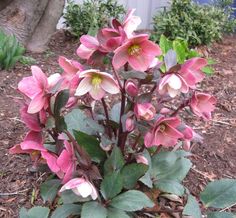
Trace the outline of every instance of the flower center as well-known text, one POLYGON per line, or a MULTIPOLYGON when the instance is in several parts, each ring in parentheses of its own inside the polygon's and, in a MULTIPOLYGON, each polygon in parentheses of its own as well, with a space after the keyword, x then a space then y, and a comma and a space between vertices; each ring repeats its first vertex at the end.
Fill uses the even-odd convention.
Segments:
POLYGON ((128 51, 129 55, 133 55, 131 56, 135 55, 139 55, 141 50, 141 47, 139 45, 135 45, 135 44, 131 46, 128 48, 128 51))
POLYGON ((160 127, 159 131, 162 132, 164 132, 166 128, 167 127, 163 124, 161 124, 160 127))
POLYGON ((91 81, 92 85, 96 87, 100 85, 102 81, 102 77, 99 75, 98 74, 94 74, 92 77, 92 80, 91 81))

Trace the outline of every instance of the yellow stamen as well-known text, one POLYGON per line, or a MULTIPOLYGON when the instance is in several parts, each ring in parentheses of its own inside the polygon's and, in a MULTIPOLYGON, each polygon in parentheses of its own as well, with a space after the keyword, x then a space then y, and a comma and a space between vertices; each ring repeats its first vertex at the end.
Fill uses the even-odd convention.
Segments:
POLYGON ((135 45, 130 46, 128 49, 128 51, 129 55, 133 55, 131 56, 135 55, 136 55, 136 56, 140 54, 141 48, 139 45, 133 44, 135 45))
POLYGON ((92 79, 91 80, 92 86, 97 87, 101 84, 102 80, 102 79, 101 75, 95 74, 93 76, 92 74, 92 79))

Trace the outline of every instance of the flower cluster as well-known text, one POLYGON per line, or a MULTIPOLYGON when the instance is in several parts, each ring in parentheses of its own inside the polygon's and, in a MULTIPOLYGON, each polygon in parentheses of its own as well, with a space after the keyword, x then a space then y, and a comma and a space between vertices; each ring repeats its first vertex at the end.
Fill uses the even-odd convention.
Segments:
MULTIPOLYGON (((78 57, 87 61, 84 65, 74 60, 70 60, 61 56, 58 60, 59 65, 63 70, 63 74, 54 74, 48 77, 38 66, 31 66, 32 75, 21 80, 18 85, 18 89, 25 97, 20 111, 21 119, 29 130, 23 141, 9 150, 13 154, 26 153, 30 155, 35 167, 40 163, 47 164, 48 168, 60 179, 63 185, 60 192, 70 189, 77 195, 83 198, 101 199, 100 186, 102 177, 106 178, 106 173, 115 168, 108 159, 112 157, 114 150, 118 147, 123 158, 126 165, 134 163, 149 166, 147 158, 143 155, 143 151, 151 147, 173 148, 177 145, 188 151, 191 147, 191 142, 200 136, 189 126, 184 123, 178 113, 186 108, 190 108, 194 114, 207 120, 211 118, 211 113, 215 107, 216 99, 211 95, 197 91, 198 84, 203 80, 205 76, 201 69, 207 65, 207 61, 203 58, 197 57, 187 60, 182 64, 178 64, 173 50, 168 51, 164 58, 159 58, 162 53, 161 47, 150 41, 148 34, 136 34, 135 30, 142 20, 133 15, 134 10, 130 10, 122 23, 114 19, 109 27, 99 30, 96 37, 85 35, 80 38, 81 43, 77 50, 78 57), (79 111, 85 118, 76 118, 74 114, 79 111), (104 65, 104 59, 109 60, 111 65, 104 65), (109 99, 109 106, 106 98, 107 94, 113 95, 109 99), (108 157, 107 161, 103 159, 106 158, 105 151, 108 157), (87 142, 87 136, 92 138, 87 142), (173 105, 173 98, 177 99, 173 105), (89 121, 89 128, 85 128, 89 121), (90 142, 96 144, 90 146, 90 142)), ((107 195, 103 190, 102 195, 107 200, 107 195)))

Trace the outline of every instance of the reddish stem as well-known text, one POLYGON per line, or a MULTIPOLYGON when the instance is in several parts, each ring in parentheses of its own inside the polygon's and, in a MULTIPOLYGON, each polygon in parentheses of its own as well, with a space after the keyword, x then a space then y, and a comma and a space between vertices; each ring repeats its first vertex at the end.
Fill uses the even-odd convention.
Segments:
POLYGON ((111 140, 112 137, 112 133, 111 129, 110 124, 109 116, 106 103, 104 99, 105 98, 102 98, 102 102, 105 114, 106 118, 107 125, 108 129, 107 127, 108 131, 108 135, 111 140))

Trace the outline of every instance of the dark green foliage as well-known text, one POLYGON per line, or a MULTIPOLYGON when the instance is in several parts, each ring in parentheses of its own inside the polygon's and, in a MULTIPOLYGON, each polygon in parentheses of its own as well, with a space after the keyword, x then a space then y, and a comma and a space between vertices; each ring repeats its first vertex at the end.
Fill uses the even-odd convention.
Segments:
POLYGON ((218 5, 199 5, 190 0, 173 0, 172 6, 169 11, 159 13, 153 18, 154 26, 154 32, 151 38, 155 41, 158 41, 163 33, 167 38, 173 40, 177 38, 181 39, 186 40, 191 47, 194 47, 198 45, 207 45, 217 40, 221 39, 223 32, 233 32, 236 26, 235 19, 231 18, 230 17, 231 10, 227 9, 218 5))
POLYGON ((90 35, 94 35, 98 29, 102 27, 107 26, 109 21, 111 17, 119 19, 125 12, 125 10, 123 6, 118 4, 116 0, 85 0, 83 4, 80 5, 72 2, 70 0, 66 9, 66 13, 64 14, 65 22, 66 26, 70 28, 71 31, 75 36, 80 37, 81 35, 89 33, 90 35))
POLYGON ((24 47, 20 45, 20 44, 15 37, 16 36, 9 36, 4 33, 0 30, 0 71, 1 69, 5 69, 7 70, 14 66, 18 60, 19 61, 22 57, 22 56, 25 51, 24 47))

